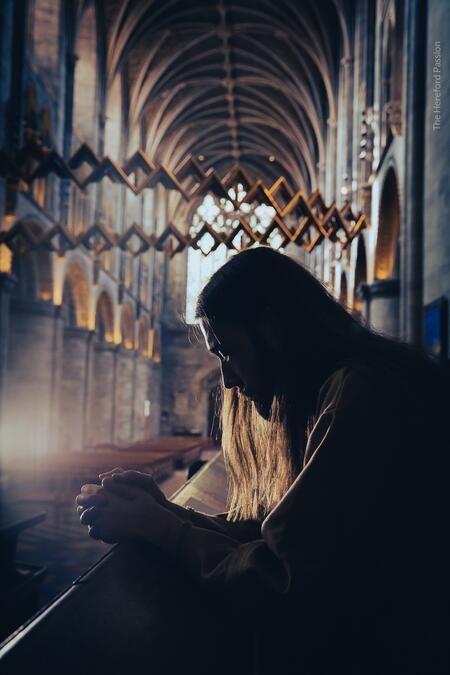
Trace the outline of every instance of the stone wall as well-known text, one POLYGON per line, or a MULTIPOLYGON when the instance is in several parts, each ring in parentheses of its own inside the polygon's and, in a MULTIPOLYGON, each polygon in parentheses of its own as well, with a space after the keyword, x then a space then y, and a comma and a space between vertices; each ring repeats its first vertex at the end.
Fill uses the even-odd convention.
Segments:
MULTIPOLYGON (((347 248, 326 239, 311 253, 292 245, 285 251, 309 268, 350 311, 354 311, 358 283, 367 285, 361 313, 380 331, 418 342, 422 334, 416 321, 424 306, 442 296, 450 298, 450 236, 446 221, 450 203, 449 177, 450 129, 446 116, 450 106, 448 31, 450 6, 439 0, 426 2, 426 22, 417 21, 419 0, 353 3, 351 20, 342 22, 343 40, 336 39, 335 69, 339 76, 324 104, 323 144, 316 174, 289 187, 319 188, 328 204, 349 201, 355 214, 364 211, 371 225, 347 248), (424 129, 416 128, 418 79, 413 77, 425 35, 426 112, 424 129), (392 204, 383 205, 383 190, 390 171, 395 172, 401 228, 392 227, 392 204), (421 142, 424 131, 424 165, 412 177, 408 159, 421 142), (440 75, 441 124, 436 128, 435 75, 440 75), (379 256, 392 257, 390 251, 399 252, 386 274, 380 273, 379 256), (424 167, 424 201, 413 189, 424 167), (440 55, 439 72, 435 72, 436 56, 440 55)), ((16 283, 3 255, 1 296, 0 403, 8 427, 16 430, 7 443, 18 451, 29 446, 36 455, 47 450, 74 451, 100 443, 128 443, 138 438, 175 433, 209 433, 210 393, 219 380, 218 365, 184 323, 187 270, 187 251, 170 258, 153 249, 136 258, 120 250, 95 255, 81 247, 63 257, 45 250, 27 269, 36 291, 10 303, 2 290, 16 283), (73 295, 75 324, 63 326, 64 290, 68 285, 73 295), (143 345, 136 340, 141 325, 161 346, 150 355, 144 334, 143 345), (122 334, 124 307, 127 313, 127 341, 122 334), (78 278, 71 274, 76 262, 78 278)), ((37 0, 23 4, 4 0, 0 14, 0 70, 1 76, 0 145, 16 153, 29 135, 51 134, 50 145, 66 158, 85 141, 100 155, 111 146, 104 132, 112 128, 123 137, 114 140, 114 155, 121 163, 139 147, 156 149, 151 159, 166 162, 164 151, 153 138, 142 139, 139 123, 128 129, 128 97, 109 81, 102 50, 110 37, 92 1, 81 4, 79 13, 69 14, 74 4, 37 0)), ((5 231, 17 223, 26 223, 37 233, 48 232, 60 219, 76 237, 96 220, 107 219, 118 235, 135 220, 156 237, 172 218, 177 195, 160 185, 135 197, 113 182, 100 181, 82 193, 54 175, 44 180, 47 196, 39 202, 37 187, 18 180, 6 203, 6 180, 0 179, 1 228, 5 231)), ((175 225, 186 231, 190 225, 181 218, 175 225)))

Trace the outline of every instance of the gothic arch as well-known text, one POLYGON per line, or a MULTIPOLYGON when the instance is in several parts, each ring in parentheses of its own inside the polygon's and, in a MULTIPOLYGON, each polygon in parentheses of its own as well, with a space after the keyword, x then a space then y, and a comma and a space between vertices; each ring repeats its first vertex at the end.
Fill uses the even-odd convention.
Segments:
POLYGON ((344 307, 348 308, 348 291, 347 280, 345 272, 341 272, 340 285, 340 294, 339 299, 340 303, 344 305, 344 307))
POLYGON ((394 168, 390 167, 386 174, 381 192, 379 211, 379 223, 375 254, 375 280, 382 280, 392 277, 394 273, 398 276, 399 270, 395 268, 398 266, 398 242, 400 230, 400 207, 397 178, 394 168))
POLYGON ((128 65, 133 63, 133 78, 130 84, 130 128, 142 123, 144 147, 153 160, 166 162, 175 171, 188 154, 205 155, 205 170, 212 166, 224 174, 237 160, 271 184, 281 172, 294 185, 308 191, 316 188, 316 165, 325 162, 326 119, 336 119, 337 62, 342 58, 351 58, 351 24, 348 9, 341 0, 324 0, 323 9, 328 21, 323 21, 310 0, 305 0, 304 7, 294 0, 281 0, 276 13, 270 0, 222 8, 212 4, 205 8, 180 0, 168 0, 163 6, 151 1, 139 4, 124 0, 112 15, 108 41, 107 73, 110 83, 120 73, 129 71, 128 65), (181 30, 186 23, 204 28, 193 32, 181 30), (272 163, 266 161, 271 154, 276 157, 272 163))
POLYGON ((123 307, 121 319, 121 325, 122 343, 128 350, 134 349, 135 343, 134 319, 132 306, 128 304, 123 307))
POLYGON ((158 329, 152 328, 149 333, 149 351, 150 357, 154 363, 159 364, 161 361, 161 352, 160 337, 158 329))
POLYGON ((70 315, 70 308, 73 307, 75 321, 77 326, 87 328, 89 324, 89 286, 83 267, 77 262, 73 262, 69 267, 66 273, 64 282, 63 303, 66 296, 66 303, 70 315))
POLYGON ((143 356, 148 357, 149 355, 149 323, 147 318, 145 316, 139 320, 138 329, 138 350, 143 356))
POLYGON ((366 248, 364 238, 361 234, 358 239, 355 271, 354 288, 353 308, 361 312, 362 308, 362 300, 359 299, 358 292, 360 285, 367 282, 367 263, 366 248))
MULTIPOLYGON (((50 253, 42 247, 23 253, 17 253, 13 255, 12 266, 13 272, 18 281, 14 293, 14 297, 26 300, 39 300, 47 302, 53 299, 53 283, 52 262, 50 253)), ((44 230, 38 223, 32 221, 23 223, 34 237, 38 237, 44 230)))
POLYGON ((96 323, 95 321, 97 335, 99 336, 100 340, 108 342, 113 342, 114 338, 114 310, 112 301, 108 293, 103 290, 98 297, 96 308, 96 323))

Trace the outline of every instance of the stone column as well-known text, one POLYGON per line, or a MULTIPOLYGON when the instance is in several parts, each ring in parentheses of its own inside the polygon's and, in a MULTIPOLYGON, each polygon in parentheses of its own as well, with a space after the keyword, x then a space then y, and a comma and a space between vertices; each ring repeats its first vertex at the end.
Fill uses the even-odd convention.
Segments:
POLYGON ((88 410, 87 402, 88 390, 88 385, 91 378, 91 360, 92 332, 84 328, 66 327, 64 331, 63 344, 63 355, 61 393, 59 416, 59 430, 58 449, 62 452, 81 450, 87 443, 87 422, 86 418, 88 410))
POLYGON ((400 311, 400 285, 398 279, 389 279, 385 280, 378 280, 369 285, 362 285, 361 292, 363 298, 365 302, 365 309, 363 314, 367 319, 371 328, 390 337, 398 337, 400 329, 399 323, 400 311))
POLYGON ((4 426, 6 454, 12 456, 19 455, 27 460, 31 466, 39 461, 39 457, 54 450, 55 446, 61 369, 62 349, 62 322, 59 308, 49 303, 21 301, 15 300, 11 307, 5 404, 4 426))
POLYGON ((148 418, 145 414, 145 401, 149 400, 149 359, 139 354, 136 354, 135 361, 135 374, 134 397, 133 422, 133 439, 138 440, 148 438, 149 431, 148 418))
POLYGON ((425 67, 427 54, 426 35, 426 4, 420 0, 408 0, 405 4, 405 32, 403 86, 403 99, 405 103, 405 174, 403 190, 404 200, 404 207, 402 211, 401 236, 402 247, 401 254, 402 305, 401 328, 402 337, 411 343, 420 345, 423 341, 423 255, 424 227, 423 223, 424 203, 424 136, 426 89, 426 76, 425 67))
POLYGON ((161 419, 162 407, 161 403, 162 397, 162 364, 151 362, 149 369, 149 395, 150 407, 149 430, 150 438, 155 438, 159 436, 162 429, 161 419))
MULTIPOLYGON (((5 428, 4 421, 6 398, 5 394, 7 375, 8 351, 9 335, 10 313, 10 300, 15 281, 14 277, 10 274, 6 273, 0 273, 0 477, 4 458, 3 454, 7 451, 6 439, 4 435, 5 428)), ((1 512, 2 495, 0 490, 0 510, 1 512)))
POLYGON ((11 293, 14 287, 15 279, 10 273, 0 273, 0 431, 1 429, 1 418, 4 401, 8 356, 8 349, 10 322, 10 305, 11 293))
MULTIPOLYGON (((18 151, 23 139, 23 121, 25 97, 24 92, 24 81, 26 69, 25 64, 25 55, 28 42, 26 38, 28 18, 30 9, 28 0, 16 0, 10 5, 2 6, 2 15, 12 28, 12 38, 10 46, 10 74, 4 85, 9 86, 9 98, 6 105, 6 118, 5 149, 12 154, 18 151)), ((14 213, 16 209, 20 183, 19 176, 13 171, 6 177, 6 213, 14 213)))
POLYGON ((328 203, 335 199, 337 194, 336 181, 337 183, 337 123, 335 119, 329 118, 327 121, 327 141, 326 148, 327 152, 326 163, 326 174, 325 201, 328 203))
POLYGON ((134 351, 125 349, 121 346, 117 349, 116 360, 116 376, 115 399, 115 411, 114 442, 120 445, 132 442, 132 423, 134 396, 134 351))
POLYGON ((96 444, 113 442, 114 428, 116 373, 116 356, 117 346, 113 344, 104 342, 93 343, 92 354, 92 374, 88 398, 88 425, 87 444, 91 446, 96 444))
POLYGON ((344 137, 344 148, 342 161, 343 173, 340 177, 341 182, 340 191, 345 181, 345 188, 349 191, 344 194, 340 192, 336 194, 336 198, 339 204, 343 201, 348 200, 351 204, 353 200, 353 169, 352 158, 353 148, 352 144, 353 134, 353 121, 355 105, 354 92, 354 59, 349 57, 342 59, 345 103, 344 104, 346 109, 345 116, 346 119, 344 137), (343 178, 347 176, 346 181, 343 178))

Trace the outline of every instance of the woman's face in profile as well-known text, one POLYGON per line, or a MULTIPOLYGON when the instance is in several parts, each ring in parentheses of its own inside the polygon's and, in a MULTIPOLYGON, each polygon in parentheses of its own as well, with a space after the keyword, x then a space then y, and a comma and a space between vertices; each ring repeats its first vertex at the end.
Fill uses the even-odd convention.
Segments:
POLYGON ((234 322, 217 322, 214 327, 201 321, 201 328, 204 336, 207 349, 213 354, 219 358, 223 384, 226 389, 237 388, 240 393, 261 405, 270 405, 274 394, 275 370, 275 355, 268 345, 256 334, 250 334, 245 328, 234 322))

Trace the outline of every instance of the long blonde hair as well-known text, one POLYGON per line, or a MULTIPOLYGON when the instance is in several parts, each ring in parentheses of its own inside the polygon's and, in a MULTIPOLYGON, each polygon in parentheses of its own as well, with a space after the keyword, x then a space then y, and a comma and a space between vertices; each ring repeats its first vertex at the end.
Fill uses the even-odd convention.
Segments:
POLYGON ((356 321, 327 291, 315 277, 292 259, 267 247, 259 247, 236 254, 212 276, 198 297, 196 317, 213 326, 217 322, 238 323, 251 333, 265 308, 269 307, 276 312, 281 331, 284 335, 283 356, 279 365, 278 382, 268 419, 260 415, 255 404, 235 389, 222 391, 222 443, 229 481, 228 520, 264 517, 281 499, 302 467, 306 439, 315 415, 318 391, 328 375, 341 365, 371 364, 375 370, 404 381, 409 392, 417 389, 417 398, 421 400, 425 392, 427 399, 440 406, 448 391, 448 385, 435 363, 421 351, 374 333, 356 321))
POLYGON ((300 469, 300 443, 286 413, 286 406, 282 396, 275 395, 271 407, 270 416, 267 420, 259 413, 253 401, 240 394, 236 389, 222 389, 222 407, 221 416, 222 446, 228 477, 228 520, 253 519, 263 519, 281 499, 291 484, 300 469))

